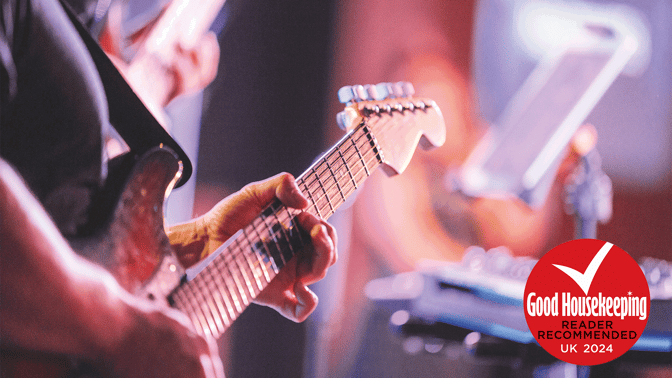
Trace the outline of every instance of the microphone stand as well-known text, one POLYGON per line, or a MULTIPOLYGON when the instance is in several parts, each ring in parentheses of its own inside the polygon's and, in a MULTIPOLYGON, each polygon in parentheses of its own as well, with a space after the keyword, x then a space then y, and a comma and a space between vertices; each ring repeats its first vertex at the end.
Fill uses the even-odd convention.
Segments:
POLYGON ((598 222, 604 224, 611 218, 613 206, 613 195, 611 179, 602 171, 600 154, 593 148, 585 154, 581 156, 579 165, 569 177, 565 185, 565 200, 567 213, 574 215, 575 225, 575 239, 589 238, 596 239, 598 222))

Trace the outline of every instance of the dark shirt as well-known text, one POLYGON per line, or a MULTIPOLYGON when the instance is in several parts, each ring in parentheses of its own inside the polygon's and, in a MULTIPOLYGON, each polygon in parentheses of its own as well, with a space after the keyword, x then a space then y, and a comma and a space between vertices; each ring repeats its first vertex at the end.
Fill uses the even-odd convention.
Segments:
MULTIPOLYGON (((92 200, 103 186, 107 173, 107 162, 103 142, 111 133, 113 127, 130 147, 129 158, 135 159, 154 147, 162 145, 173 150, 182 163, 183 170, 178 186, 182 185, 191 175, 192 167, 188 157, 180 147, 166 132, 137 97, 82 24, 69 15, 57 0, 0 0, 0 107, 0 156, 16 167, 66 237, 75 235, 91 219, 92 200)), ((71 14, 83 15, 75 9, 71 14)), ((89 0, 71 0, 83 3, 89 0)))
POLYGON ((64 234, 71 234, 86 221, 86 212, 91 200, 92 193, 100 187, 106 175, 106 169, 101 140, 110 126, 105 92, 95 66, 84 44, 60 4, 54 0, 1 0, 3 5, 0 11, 0 52, 2 64, 0 70, 0 155, 18 170, 64 234))

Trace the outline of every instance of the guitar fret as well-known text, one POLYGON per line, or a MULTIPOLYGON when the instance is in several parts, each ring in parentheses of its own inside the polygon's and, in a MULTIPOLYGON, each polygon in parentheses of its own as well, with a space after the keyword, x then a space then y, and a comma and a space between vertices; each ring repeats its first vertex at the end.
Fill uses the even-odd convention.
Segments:
POLYGON ((328 160, 329 159, 325 159, 325 162, 329 171, 331 175, 334 179, 337 189, 342 198, 343 202, 345 202, 345 198, 344 194, 340 185, 339 186, 338 178, 335 171, 333 170, 331 165, 328 160))
POLYGON ((316 170, 315 172, 316 194, 318 198, 318 205, 325 217, 328 218, 332 213, 329 212, 330 209, 333 208, 329 195, 324 185, 319 176, 321 174, 316 170))
POLYGON ((202 327, 209 329, 209 326, 207 322, 207 316, 203 310, 201 303, 202 299, 204 299, 201 290, 202 279, 194 281, 195 286, 192 286, 190 291, 191 297, 190 299, 192 299, 198 314, 202 321, 202 327))
POLYGON ((327 175, 324 181, 325 184, 328 188, 328 190, 331 195, 333 207, 332 214, 337 210, 344 201, 344 196, 340 189, 336 172, 332 171, 328 162, 326 160, 327 168, 324 172, 327 175), (331 180, 334 183, 330 183, 331 180))
POLYGON ((270 215, 274 214, 272 207, 268 207, 262 214, 261 217, 265 226, 265 229, 269 234, 274 243, 271 247, 271 251, 272 257, 275 261, 275 265, 280 269, 285 266, 287 262, 281 251, 281 247, 277 238, 275 230, 273 228, 273 224, 269 225, 268 218, 270 215), (278 256, 280 259, 281 265, 277 262, 278 256), (265 214, 269 212, 272 214, 265 214))
POLYGON ((262 289, 258 277, 254 269, 249 260, 248 255, 245 248, 241 244, 238 238, 235 241, 237 247, 238 253, 234 253, 235 261, 238 266, 243 273, 251 298, 255 298, 258 293, 254 288, 254 286, 249 278, 248 273, 247 275, 245 264, 240 262, 239 258, 240 254, 244 260, 247 264, 250 269, 249 273, 251 273, 255 281, 259 287, 259 291, 263 290, 262 289))
POLYGON ((236 239, 232 244, 229 262, 229 268, 233 267, 240 282, 239 290, 241 290, 241 295, 244 295, 244 303, 248 303, 251 302, 250 297, 254 295, 249 289, 245 290, 249 285, 248 273, 245 268, 245 266, 240 264, 239 255, 241 252, 238 240, 236 239))
POLYGON ((220 324, 222 319, 224 321, 224 325, 222 327, 221 332, 225 331, 226 327, 230 326, 234 319, 229 320, 228 314, 228 310, 222 302, 223 299, 222 294, 222 290, 221 286, 217 286, 217 290, 213 294, 213 298, 215 301, 219 315, 217 319, 220 324))
MULTIPOLYGON (((319 214, 319 209, 321 209, 320 202, 325 198, 317 192, 322 189, 321 188, 318 183, 316 188, 317 178, 317 173, 313 164, 310 168, 306 178, 310 179, 309 183, 306 188, 313 195, 310 197, 314 198, 314 203, 316 207, 316 212, 317 210, 319 214)), ((320 218, 324 218, 324 215, 320 214, 320 218)))
POLYGON ((201 334, 205 334, 205 328, 203 328, 203 324, 201 322, 201 316, 199 316, 199 312, 187 297, 184 293, 184 305, 183 310, 188 314, 191 319, 192 323, 196 329, 197 332, 201 334))
POLYGON ((382 163, 383 159, 382 154, 378 146, 378 144, 375 138, 368 128, 369 127, 363 127, 362 130, 365 134, 374 153, 377 159, 378 163, 382 163))
POLYGON ((237 290, 237 294, 240 293, 239 297, 242 302, 241 309, 239 310, 240 314, 252 301, 245 289, 246 286, 244 278, 242 281, 240 276, 237 272, 243 272, 238 269, 232 269, 229 263, 228 267, 231 272, 233 280, 237 290))
MULTIPOLYGON (((284 207, 278 200, 279 208, 272 211, 273 216, 276 222, 276 224, 281 231, 284 238, 280 240, 283 245, 280 246, 280 252, 283 257, 283 261, 288 262, 295 254, 294 247, 292 246, 291 239, 286 227, 284 225, 280 220, 278 216, 277 211, 284 207), (282 241, 286 241, 286 248, 283 248, 285 243, 282 243, 282 241)), ((273 206, 270 207, 273 208, 273 206)))
POLYGON ((303 238, 301 230, 296 221, 295 215, 290 212, 288 207, 283 206, 289 222, 289 226, 288 228, 290 235, 295 234, 297 236, 290 239, 290 243, 294 242, 295 243, 294 247, 298 249, 307 244, 306 243, 303 238))
MULTIPOLYGON (((258 222, 258 224, 263 224, 262 216, 258 216, 252 223, 252 228, 255 232, 259 240, 254 246, 255 250, 260 251, 260 249, 256 246, 260 243, 265 251, 264 255, 269 261, 272 265, 273 271, 276 275, 279 271, 279 268, 276 263, 273 257, 271 252, 268 248, 268 246, 264 239, 260 233, 255 222, 258 222)), ((271 278, 266 269, 265 271, 269 282, 271 278)), ((266 266, 264 262, 262 260, 262 266, 266 266)))
POLYGON ((232 303, 229 303, 230 307, 230 313, 232 318, 235 318, 238 314, 235 312, 238 311, 238 313, 242 312, 240 301, 235 292, 235 289, 232 289, 232 285, 227 277, 229 275, 225 273, 225 269, 231 273, 228 265, 225 260, 225 256, 222 254, 213 261, 219 272, 218 276, 222 278, 221 281, 223 285, 220 286, 225 290, 232 303))
POLYGON ((192 313, 196 319, 191 319, 198 328, 199 326, 203 334, 209 333, 209 329, 206 322, 205 317, 197 301, 192 285, 186 285, 184 293, 185 293, 185 298, 187 301, 187 303, 192 310, 192 313))
POLYGON ((313 205, 314 209, 315 207, 316 214, 319 218, 324 219, 324 218, 321 213, 317 203, 313 197, 313 196, 307 185, 304 180, 304 186, 307 194, 309 198, 308 198, 313 205))
POLYGON ((338 192, 338 186, 336 182, 336 178, 330 168, 327 160, 325 158, 326 168, 323 172, 323 183, 329 194, 330 194, 331 204, 332 205, 330 211, 332 215, 336 210, 342 202, 338 202, 342 199, 341 198, 338 192))
POLYGON ((370 134, 366 133, 362 129, 362 134, 360 139, 364 139, 363 143, 361 144, 360 149, 365 149, 364 153, 363 151, 361 162, 367 177, 371 174, 372 170, 377 167, 380 163, 380 157, 376 150, 376 143, 375 139, 370 136, 370 134), (371 159, 368 158, 369 155, 373 155, 371 159))
MULTIPOLYGON (((316 174, 316 178, 318 183, 324 194, 324 198, 325 197, 330 208, 330 215, 334 213, 334 207, 324 186, 319 176, 319 175, 316 174)), ((313 171, 315 171, 314 168, 313 171)))
POLYGON ((350 167, 349 167, 348 163, 343 154, 339 145, 337 148, 337 150, 341 159, 342 160, 345 167, 350 178, 351 179, 354 186, 355 190, 357 189, 357 183, 355 180, 350 167))
MULTIPOLYGON (((236 273, 237 270, 234 271, 228 263, 224 262, 224 264, 229 272, 232 279, 233 279, 235 288, 237 289, 237 293, 240 293, 240 299, 245 306, 249 305, 250 301, 248 300, 247 295, 244 290, 244 287, 236 273)), ((242 313, 242 308, 238 310, 242 313)), ((238 296, 238 294, 235 295, 238 296)))
POLYGON ((357 146, 354 140, 354 139, 351 138, 350 140, 359 158, 359 159, 363 166, 366 174, 366 176, 370 176, 370 173, 363 157, 360 150, 357 146))
POLYGON ((231 302, 230 294, 225 282, 220 277, 220 284, 217 288, 217 293, 220 299, 224 301, 223 306, 223 311, 219 311, 227 324, 230 324, 236 319, 237 315, 231 302))
MULTIPOLYGON (((262 270, 263 275, 266 280, 268 284, 271 280, 271 278, 266 268, 266 267, 261 258, 257 252, 252 245, 252 243, 250 239, 249 234, 246 229, 244 231, 245 237, 248 243, 250 250, 257 260, 262 270)), ((261 282, 258 282, 261 291, 263 288, 261 282)))
POLYGON ((201 328, 198 319, 194 310, 188 300, 185 293, 185 289, 184 289, 187 285, 182 286, 184 287, 180 287, 180 290, 176 291, 172 298, 176 307, 185 313, 191 320, 198 333, 201 328))
POLYGON ((334 195, 335 198, 334 203, 334 212, 339 206, 345 202, 346 198, 345 192, 343 188, 346 186, 349 180, 347 178, 345 172, 343 172, 343 166, 339 164, 339 160, 335 153, 331 153, 328 159, 333 159, 331 164, 329 164, 330 169, 329 170, 330 175, 327 177, 327 181, 329 180, 333 180, 333 185, 330 185, 329 189, 334 191, 335 194, 339 194, 339 196, 334 195), (345 179, 345 183, 341 183, 342 179, 345 179))
MULTIPOLYGON (((211 327, 212 334, 216 336, 215 330, 217 333, 218 334, 224 331, 224 327, 221 321, 221 317, 219 310, 214 302, 215 294, 218 292, 209 290, 208 293, 209 294, 204 303, 206 304, 210 312, 211 316, 213 322, 210 323, 211 327)), ((215 283, 215 289, 218 287, 215 283)))
MULTIPOLYGON (((358 189, 358 183, 356 179, 356 173, 353 173, 353 169, 352 166, 353 160, 356 160, 355 152, 351 147, 346 148, 344 152, 341 152, 340 145, 338 149, 345 171, 346 169, 347 174, 347 178, 344 174, 343 178, 345 181, 343 186, 347 187, 348 191, 346 191, 346 197, 348 197, 358 189)), ((356 163, 356 161, 353 162, 356 163)))
MULTIPOLYGON (((234 319, 238 316, 236 315, 232 301, 233 300, 230 296, 230 291, 227 286, 225 280, 221 277, 222 273, 216 275, 220 283, 217 287, 217 291, 222 300, 224 300, 224 305, 227 312, 222 315, 228 316, 232 323, 234 319)), ((215 266, 221 271, 220 265, 215 261, 215 266)))
POLYGON ((198 280, 196 283, 200 290, 198 292, 201 298, 200 304, 200 308, 205 317, 206 323, 210 332, 214 337, 215 333, 216 327, 215 321, 216 315, 213 311, 211 304, 211 294, 207 280, 209 280, 214 283, 214 277, 210 271, 212 269, 208 269, 208 274, 202 276, 203 278, 202 280, 198 280))

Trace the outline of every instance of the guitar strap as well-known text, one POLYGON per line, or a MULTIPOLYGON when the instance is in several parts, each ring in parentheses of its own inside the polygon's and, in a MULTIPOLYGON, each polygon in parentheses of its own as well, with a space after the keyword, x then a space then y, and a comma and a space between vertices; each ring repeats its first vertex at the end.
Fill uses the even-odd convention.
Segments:
POLYGON ((180 146, 166 131, 159 123, 138 97, 99 45, 93 38, 69 6, 64 0, 59 0, 86 46, 96 66, 104 88, 108 104, 110 122, 129 147, 132 154, 139 157, 149 150, 160 145, 168 146, 177 154, 183 165, 182 175, 175 187, 181 186, 187 181, 193 172, 193 168, 189 158, 180 146))

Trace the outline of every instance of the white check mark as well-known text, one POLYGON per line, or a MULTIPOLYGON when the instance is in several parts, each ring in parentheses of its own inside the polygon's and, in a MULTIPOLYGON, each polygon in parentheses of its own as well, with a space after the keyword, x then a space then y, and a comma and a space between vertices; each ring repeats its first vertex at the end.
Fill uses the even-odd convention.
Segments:
POLYGON ((603 247, 599 250, 586 269, 584 273, 581 273, 573 269, 562 265, 552 264, 562 271, 575 281, 584 292, 587 295, 592 282, 597 271, 602 262, 614 244, 606 242, 603 247))

